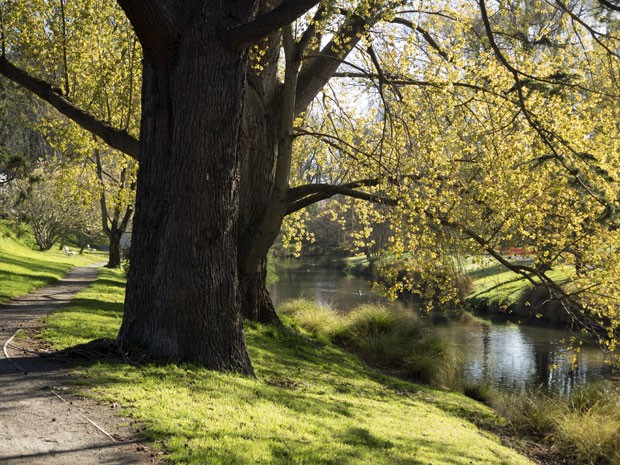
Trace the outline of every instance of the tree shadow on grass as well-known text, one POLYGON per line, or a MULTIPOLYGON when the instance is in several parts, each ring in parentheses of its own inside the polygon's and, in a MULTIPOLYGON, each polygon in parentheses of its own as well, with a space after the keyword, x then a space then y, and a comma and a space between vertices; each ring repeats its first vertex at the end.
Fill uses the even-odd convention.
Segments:
POLYGON ((67 265, 71 264, 68 262, 46 262, 43 264, 37 261, 35 261, 30 257, 26 257, 20 258, 3 254, 2 257, 2 263, 19 266, 35 272, 39 271, 43 268, 44 271, 49 271, 62 273, 67 270, 67 265))
POLYGON ((113 302, 88 298, 83 298, 78 296, 72 300, 70 306, 66 308, 67 312, 75 311, 81 313, 97 315, 116 316, 121 319, 123 312, 123 303, 119 302, 113 302))
MULTIPOLYGON (((372 425, 365 423, 363 408, 379 407, 383 400, 401 399, 404 405, 411 405, 411 401, 429 403, 453 416, 464 418, 480 425, 481 409, 472 401, 394 378, 365 368, 353 355, 345 354, 330 344, 295 332, 289 329, 249 325, 248 339, 259 380, 213 372, 190 364, 172 367, 161 360, 148 359, 138 352, 122 352, 114 340, 100 340, 68 349, 62 353, 77 365, 88 367, 103 361, 107 366, 88 371, 88 376, 74 380, 87 386, 129 386, 143 382, 147 386, 164 386, 168 391, 187 396, 190 401, 210 404, 217 408, 219 403, 235 399, 235 408, 239 409, 237 421, 243 424, 246 413, 259 405, 265 412, 279 412, 287 418, 303 418, 312 424, 312 428, 330 439, 323 444, 313 443, 281 430, 288 439, 280 438, 276 431, 260 430, 258 439, 263 449, 267 448, 271 456, 268 463, 281 464, 295 463, 346 464, 360 463, 367 457, 383 457, 380 462, 419 465, 426 463, 415 458, 417 449, 440 450, 444 465, 478 463, 480 458, 445 443, 414 435, 404 442, 377 433, 372 425), (140 361, 143 365, 135 369, 127 367, 128 362, 140 361), (366 397, 373 402, 360 404, 356 401, 366 397)), ((193 459, 221 454, 226 463, 248 463, 250 457, 242 452, 244 440, 248 445, 256 438, 243 429, 237 433, 227 430, 205 417, 196 419, 196 424, 176 434, 199 435, 206 443, 191 454, 193 459), (223 437, 235 446, 210 449, 214 436, 223 437)), ((146 435, 156 440, 169 441, 170 431, 149 421, 146 435)), ((121 304, 109 304, 106 312, 120 312, 121 304)), ((101 302, 85 299, 87 305, 101 309, 101 302)))
POLYGON ((103 278, 99 277, 98 279, 97 277, 97 282, 98 286, 100 284, 104 286, 108 286, 124 290, 126 286, 125 285, 125 279, 123 278, 119 278, 118 280, 106 278, 103 278))

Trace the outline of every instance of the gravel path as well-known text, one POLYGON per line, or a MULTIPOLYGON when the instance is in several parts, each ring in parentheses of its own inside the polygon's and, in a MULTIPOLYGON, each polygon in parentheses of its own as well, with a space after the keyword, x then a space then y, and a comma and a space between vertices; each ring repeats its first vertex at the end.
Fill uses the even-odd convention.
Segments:
POLYGON ((70 365, 42 356, 30 350, 20 350, 19 346, 25 346, 24 341, 11 341, 12 336, 20 329, 32 330, 40 326, 41 318, 66 305, 76 293, 86 287, 96 278, 98 265, 86 267, 74 268, 58 284, 41 289, 0 306, 0 356, 0 465, 53 465, 146 464, 159 463, 157 455, 139 443, 141 438, 130 421, 119 416, 115 405, 109 405, 73 396, 65 386, 70 378, 70 365))

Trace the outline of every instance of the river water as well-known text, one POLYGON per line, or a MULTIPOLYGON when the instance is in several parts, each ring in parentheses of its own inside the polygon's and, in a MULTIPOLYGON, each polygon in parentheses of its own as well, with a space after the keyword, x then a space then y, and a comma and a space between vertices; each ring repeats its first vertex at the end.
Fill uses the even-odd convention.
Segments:
MULTIPOLYGON (((455 357, 461 357, 463 368, 462 376, 464 384, 487 384, 501 391, 515 392, 527 389, 539 389, 547 393, 554 392, 567 396, 577 387, 588 381, 611 377, 612 373, 599 349, 586 341, 578 352, 568 349, 565 342, 578 335, 560 329, 503 322, 488 322, 484 324, 433 323, 435 330, 448 340, 455 357), (577 363, 571 364, 571 358, 575 358, 577 363)), ((321 268, 307 263, 296 269, 278 271, 279 281, 270 288, 275 305, 290 299, 301 297, 329 304, 336 309, 347 311, 361 304, 371 302, 418 312, 413 305, 409 306, 400 302, 389 302, 383 297, 372 292, 372 286, 363 278, 348 276, 337 270, 321 268)))

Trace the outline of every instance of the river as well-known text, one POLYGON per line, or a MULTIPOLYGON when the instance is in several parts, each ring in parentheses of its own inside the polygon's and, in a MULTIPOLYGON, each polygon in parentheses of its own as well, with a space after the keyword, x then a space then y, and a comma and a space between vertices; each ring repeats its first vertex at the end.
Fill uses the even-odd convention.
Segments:
MULTIPOLYGON (((485 321, 485 324, 433 323, 436 330, 448 340, 455 356, 462 359, 463 370, 462 377, 465 385, 487 384, 503 392, 515 392, 527 389, 539 389, 547 393, 556 392, 562 395, 569 395, 577 387, 588 381, 611 377, 612 373, 600 350, 592 344, 586 341, 579 352, 569 350, 564 343, 579 335, 561 329, 511 323, 485 321), (576 361, 574 365, 570 361, 574 356, 576 361)), ((279 281, 271 286, 270 291, 275 305, 290 299, 301 297, 329 304, 334 308, 347 311, 358 305, 371 302, 418 312, 414 306, 398 302, 390 302, 373 292, 370 284, 363 278, 348 276, 337 270, 321 268, 306 262, 299 269, 278 269, 279 281)))

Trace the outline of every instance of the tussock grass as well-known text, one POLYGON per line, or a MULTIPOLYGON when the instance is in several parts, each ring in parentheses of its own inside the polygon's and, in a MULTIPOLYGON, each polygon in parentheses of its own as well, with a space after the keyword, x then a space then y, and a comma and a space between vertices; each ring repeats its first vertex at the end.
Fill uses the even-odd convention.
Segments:
POLYGON ((532 436, 548 444, 558 459, 567 460, 576 465, 617 465, 620 461, 620 387, 609 381, 592 383, 576 390, 569 399, 533 393, 498 397, 493 406, 508 419, 513 428, 523 435, 532 436))
POLYGON ((278 309, 278 314, 290 317, 292 324, 302 328, 311 333, 331 339, 342 331, 344 323, 342 316, 329 306, 312 302, 302 298, 285 301, 278 309))
MULTIPOLYGON (((93 396, 125 406, 123 413, 144 422, 146 434, 167 451, 166 459, 175 464, 282 464, 343 465, 381 464, 532 465, 526 458, 500 444, 497 438, 482 432, 471 421, 495 424, 496 418, 491 410, 461 395, 417 385, 369 370, 353 355, 343 351, 323 338, 286 328, 246 324, 246 338, 257 378, 211 372, 193 365, 149 365, 138 367, 105 361, 82 368, 76 378, 93 396)), ((89 337, 115 337, 122 309, 123 284, 120 272, 102 269, 95 285, 81 294, 63 311, 49 318, 46 336, 60 348, 77 343, 83 327, 91 317, 106 324, 97 324, 89 337), (92 296, 100 296, 98 304, 92 296)))
POLYGON ((463 392, 466 396, 483 403, 490 405, 494 399, 498 396, 498 392, 492 387, 489 384, 484 383, 480 384, 467 384, 463 386, 463 392))
POLYGON ((412 315, 391 310, 379 305, 365 304, 357 307, 345 315, 338 312, 327 306, 301 299, 297 299, 284 304, 279 308, 280 312, 293 318, 294 323, 311 333, 331 341, 358 355, 365 361, 378 368, 392 371, 401 376, 437 386, 455 386, 458 369, 458 359, 450 352, 448 344, 412 315))
POLYGON ((64 251, 60 251, 55 247, 45 252, 36 251, 32 248, 34 243, 28 229, 22 230, 19 235, 4 221, 0 221, 0 303, 30 292, 37 288, 50 284, 62 278, 69 269, 75 266, 90 264, 105 260, 105 255, 99 253, 67 256, 64 251))

